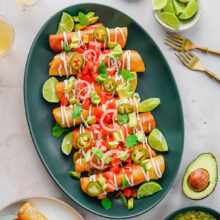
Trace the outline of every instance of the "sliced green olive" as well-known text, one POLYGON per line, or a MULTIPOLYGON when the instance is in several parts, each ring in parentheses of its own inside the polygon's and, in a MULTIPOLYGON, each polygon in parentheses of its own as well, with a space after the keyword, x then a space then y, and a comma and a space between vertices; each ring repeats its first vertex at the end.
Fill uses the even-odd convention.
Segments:
POLYGON ((132 160, 136 163, 139 164, 144 160, 146 159, 146 150, 142 147, 137 147, 132 151, 131 156, 132 160))
POLYGON ((133 112, 133 106, 131 104, 127 103, 123 103, 121 104, 117 107, 117 110, 120 115, 121 114, 131 114, 129 113, 133 112))
POLYGON ((86 148, 90 146, 92 141, 91 135, 88 133, 84 133, 80 134, 77 138, 77 146, 81 149, 82 149, 86 148))
POLYGON ((71 57, 70 62, 70 64, 73 69, 77 70, 81 69, 82 65, 83 67, 84 60, 82 55, 80 54, 75 54, 71 57))
POLYGON ((87 186, 86 190, 88 195, 92 197, 96 197, 100 195, 102 193, 102 189, 100 185, 95 181, 90 181, 87 186))
POLYGON ((105 26, 101 25, 99 26, 94 30, 93 35, 94 38, 99 41, 103 41, 107 40, 108 34, 106 29, 105 26))
POLYGON ((111 78, 107 78, 103 83, 104 88, 106 92, 110 92, 109 93, 114 91, 116 88, 116 84, 115 80, 111 78))

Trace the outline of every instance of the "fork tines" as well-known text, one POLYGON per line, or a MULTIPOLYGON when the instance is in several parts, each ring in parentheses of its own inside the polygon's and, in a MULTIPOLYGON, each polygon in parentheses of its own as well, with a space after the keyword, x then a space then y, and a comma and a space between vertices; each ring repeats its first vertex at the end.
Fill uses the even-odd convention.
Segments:
POLYGON ((167 32, 168 35, 167 36, 165 40, 165 44, 177 50, 182 50, 183 48, 184 38, 178 35, 171 33, 167 32))
POLYGON ((180 51, 182 52, 176 51, 178 52, 174 54, 179 58, 179 59, 182 63, 188 67, 189 67, 190 63, 191 65, 192 60, 195 56, 192 52, 188 51, 180 51))

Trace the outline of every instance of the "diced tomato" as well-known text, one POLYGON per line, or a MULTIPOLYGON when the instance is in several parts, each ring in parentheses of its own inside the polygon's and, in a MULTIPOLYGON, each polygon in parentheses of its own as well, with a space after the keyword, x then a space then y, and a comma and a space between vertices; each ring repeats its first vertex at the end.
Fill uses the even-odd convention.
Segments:
POLYGON ((121 163, 120 159, 113 156, 112 155, 111 166, 115 166, 120 164, 121 163))
POLYGON ((107 104, 107 109, 116 109, 116 104, 113 102, 111 102, 107 104))
POLYGON ((86 30, 93 30, 97 28, 99 26, 104 24, 101 23, 95 23, 97 24, 90 25, 83 29, 86 30))
POLYGON ((89 41, 88 48, 94 50, 95 51, 97 56, 99 57, 101 50, 101 44, 97 42, 93 41, 89 41))
POLYGON ((113 68, 113 66, 109 67, 111 68, 107 68, 107 71, 108 75, 113 76, 115 73, 116 72, 116 68, 113 68))
POLYGON ((109 148, 108 143, 106 140, 103 140, 102 143, 107 149, 109 148))
POLYGON ((87 98, 85 101, 85 102, 82 106, 83 109, 88 110, 89 110, 89 108, 91 104, 91 98, 87 98))
POLYGON ((104 119, 104 122, 107 123, 111 123, 112 121, 112 114, 107 114, 104 119))
POLYGON ((115 185, 109 182, 107 184, 106 190, 109 192, 111 192, 115 191, 116 187, 115 185))
POLYGON ((89 64, 87 62, 82 70, 82 74, 88 74, 89 72, 89 64))
MULTIPOLYGON (((131 163, 129 163, 123 166, 125 167, 122 168, 126 168, 124 169, 131 167, 131 163)), ((126 170, 126 173, 130 175, 131 174, 132 174, 130 170, 126 170)))
POLYGON ((85 50, 81 48, 76 48, 78 49, 74 49, 74 52, 82 54, 86 51, 85 50))
POLYGON ((110 169, 110 171, 114 173, 118 173, 120 170, 119 165, 116 165, 112 166, 111 164, 110 169))
POLYGON ((90 74, 85 74, 83 75, 82 75, 81 79, 84 80, 88 82, 90 82, 91 76, 90 78, 90 74))
POLYGON ((98 198, 99 199, 103 199, 107 198, 107 193, 103 193, 99 195, 98 198))
POLYGON ((106 171, 108 172, 104 172, 103 175, 105 178, 112 180, 114 180, 114 173, 110 171, 106 171))
POLYGON ((64 106, 68 105, 68 101, 66 97, 63 96, 61 99, 61 106, 64 106))
POLYGON ((95 112, 95 114, 97 122, 100 122, 100 118, 101 118, 103 113, 104 113, 102 110, 97 108, 95 112))
POLYGON ((91 131, 95 134, 100 134, 101 130, 101 126, 98 124, 92 124, 90 127, 90 131, 91 131))
POLYGON ((124 189, 123 193, 126 197, 130 197, 131 195, 131 190, 127 188, 125 189, 124 189))

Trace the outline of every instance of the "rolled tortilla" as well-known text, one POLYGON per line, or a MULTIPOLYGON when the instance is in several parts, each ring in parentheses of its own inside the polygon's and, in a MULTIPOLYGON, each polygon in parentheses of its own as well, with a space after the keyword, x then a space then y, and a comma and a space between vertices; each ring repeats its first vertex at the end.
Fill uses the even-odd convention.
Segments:
POLYGON ((26 202, 19 210, 17 215, 18 217, 18 219, 16 220, 47 220, 47 218, 41 213, 31 204, 28 202, 26 202))
MULTIPOLYGON (((141 165, 136 164, 132 164, 131 166, 131 170, 132 174, 130 175, 126 175, 129 180, 129 182, 133 182, 134 186, 149 180, 156 180, 162 177, 163 172, 164 174, 165 167, 164 156, 160 155, 150 159, 151 166, 150 170, 146 173, 141 165)), ((92 178, 88 177, 84 177, 80 178, 81 186, 82 190, 87 194, 86 190, 87 186, 91 179, 95 180, 99 180, 98 179, 101 175, 105 177, 105 173, 100 174, 94 175, 93 174, 92 178)), ((116 181, 116 189, 121 189, 122 185, 122 180, 126 178, 125 174, 127 169, 122 170, 124 169, 121 168, 119 172, 115 175, 115 181, 113 180, 114 184, 116 181)), ((125 188, 131 187, 128 185, 125 188)), ((107 194, 110 191, 106 190, 107 194)))
MULTIPOLYGON (((94 169, 96 168, 89 163, 91 162, 85 162, 85 158, 84 160, 83 154, 82 156, 79 152, 76 152, 74 155, 73 161, 75 166, 75 171, 78 172, 91 171, 89 170, 94 169)), ((146 145, 145 144, 145 149, 147 153, 147 157, 149 160, 150 156, 150 152, 153 158, 154 157, 156 156, 156 152, 152 149, 146 145)), ((96 160, 95 158, 93 161, 93 164, 94 162, 97 166, 99 165, 96 160)), ((144 146, 142 145, 144 144, 140 143, 136 146, 144 146)))
MULTIPOLYGON (((88 30, 82 31, 84 30, 77 32, 71 32, 67 33, 51 35, 49 37, 49 44, 51 49, 55 52, 59 52, 64 50, 61 43, 65 41, 65 37, 69 45, 71 43, 71 39, 72 35, 78 33, 80 39, 83 39, 84 34, 85 35, 89 35, 89 40, 91 41, 95 41, 94 37, 93 39, 93 34, 94 30, 88 30)), ((121 28, 115 28, 109 29, 109 32, 108 41, 112 41, 116 42, 121 45, 122 49, 125 46, 127 39, 128 32, 127 27, 123 27, 121 28)), ((107 48, 107 43, 105 42, 97 41, 102 44, 101 45, 102 48, 107 48)))
MULTIPOLYGON (((148 133, 155 128, 155 121, 153 115, 149 112, 148 112, 146 113, 139 114, 139 119, 137 119, 137 124, 136 129, 131 128, 130 129, 129 124, 123 125, 118 125, 118 130, 122 130, 126 139, 128 133, 130 135, 135 134, 137 130, 146 133, 148 133)), ((76 128, 73 132, 73 147, 76 149, 78 149, 76 142, 77 142, 77 138, 80 134, 80 128, 76 128)), ((100 139, 106 140, 106 135, 104 134, 100 136, 102 138, 100 139)), ((97 141, 98 137, 97 135, 93 135, 93 139, 97 141)), ((85 134, 86 133, 90 133, 90 130, 88 129, 84 129, 85 134)), ((113 125, 109 125, 109 127, 113 127, 113 125)), ((112 138, 110 134, 109 136, 111 138, 112 138)))
MULTIPOLYGON (((78 71, 80 70, 75 70, 70 67, 70 59, 73 53, 72 52, 68 53, 64 52, 63 53, 56 55, 53 59, 49 65, 50 66, 49 73, 50 76, 60 76, 75 75, 80 72, 78 71)), ((121 56, 117 59, 120 64, 118 67, 120 69, 126 69, 130 68, 131 73, 132 72, 144 72, 145 70, 145 65, 140 55, 137 51, 131 50, 129 53, 129 50, 125 50, 121 56), (128 66, 130 63, 130 67, 128 66)), ((108 58, 109 57, 105 56, 104 61, 107 67, 108 63, 108 58)))
MULTIPOLYGON (((58 96, 60 100, 65 96, 65 97, 72 98, 73 96, 73 92, 67 93, 65 93, 65 83, 63 80, 62 82, 58 82, 55 87, 56 93, 58 96)), ((129 81, 132 87, 130 88, 134 91, 136 90, 137 82, 137 75, 138 74, 134 73, 136 77, 135 78, 133 81, 129 81)), ((94 85, 95 91, 97 92, 101 90, 102 90, 102 83, 95 82, 94 85)), ((124 82, 127 82, 127 80, 124 80, 120 77, 116 82, 117 86, 118 85, 124 82)), ((113 79, 115 79, 115 76, 110 77, 113 79)))
MULTIPOLYGON (((89 115, 89 110, 87 110, 83 109, 81 116, 73 120, 72 113, 74 107, 72 106, 62 106, 54 109, 53 110, 53 114, 55 119, 57 123, 59 123, 61 127, 70 127, 74 126, 74 127, 82 123, 84 121, 81 119, 85 119, 86 120, 90 114, 89 115)), ((139 104, 139 99, 136 99, 135 97, 122 101, 125 102, 130 103, 133 107, 133 111, 136 112, 139 104)), ((102 105, 100 105, 97 107, 96 105, 92 105, 91 110, 91 115, 95 115, 95 113, 97 110, 97 108, 104 111, 107 107, 106 103, 102 105)), ((116 104, 117 107, 120 103, 122 103, 121 101, 115 98, 111 101, 116 104)))

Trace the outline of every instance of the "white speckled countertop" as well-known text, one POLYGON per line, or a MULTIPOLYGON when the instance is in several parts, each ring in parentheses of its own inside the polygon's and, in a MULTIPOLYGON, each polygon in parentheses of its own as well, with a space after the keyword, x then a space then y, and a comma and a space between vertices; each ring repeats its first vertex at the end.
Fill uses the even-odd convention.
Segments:
MULTIPOLYGON (((178 175, 172 188, 168 194, 158 205, 148 212, 135 219, 161 220, 171 212, 184 206, 197 205, 207 206, 219 210, 220 208, 220 188, 218 184, 214 193, 204 200, 198 201, 193 201, 186 198, 181 191, 181 181, 187 164, 199 154, 205 152, 212 152, 220 163, 220 85, 199 72, 193 72, 185 68, 176 58, 173 51, 165 46, 163 42, 165 35, 165 31, 157 24, 152 15, 151 8, 151 0, 100 0, 92 1, 77 0, 73 1, 69 0, 62 1, 46 0, 38 0, 37 4, 31 7, 25 7, 17 3, 13 0, 0 0, 0 15, 6 16, 12 23, 15 29, 16 35, 14 44, 12 49, 8 55, 0 59, 0 104, 1 108, 0 113, 0 184, 0 208, 12 201, 24 197, 36 195, 55 197, 67 202, 74 207, 87 219, 99 220, 103 218, 88 212, 70 200, 59 188, 50 177, 40 160, 32 142, 28 128, 25 114, 23 96, 23 80, 25 64, 29 49, 36 34, 40 28, 50 16, 60 9, 75 3, 86 2, 94 2, 101 3, 115 7, 126 13, 136 20, 154 39, 164 54, 172 70, 178 86, 183 106, 185 125, 185 145, 183 157, 178 175)), ((200 22, 192 29, 183 34, 199 45, 208 47, 220 51, 220 30, 219 26, 220 16, 219 10, 220 6, 220 0, 214 0, 210 1, 203 1, 204 10, 200 22)), ((207 55, 200 52, 196 52, 203 62, 206 67, 220 77, 220 57, 212 55, 207 55)))

